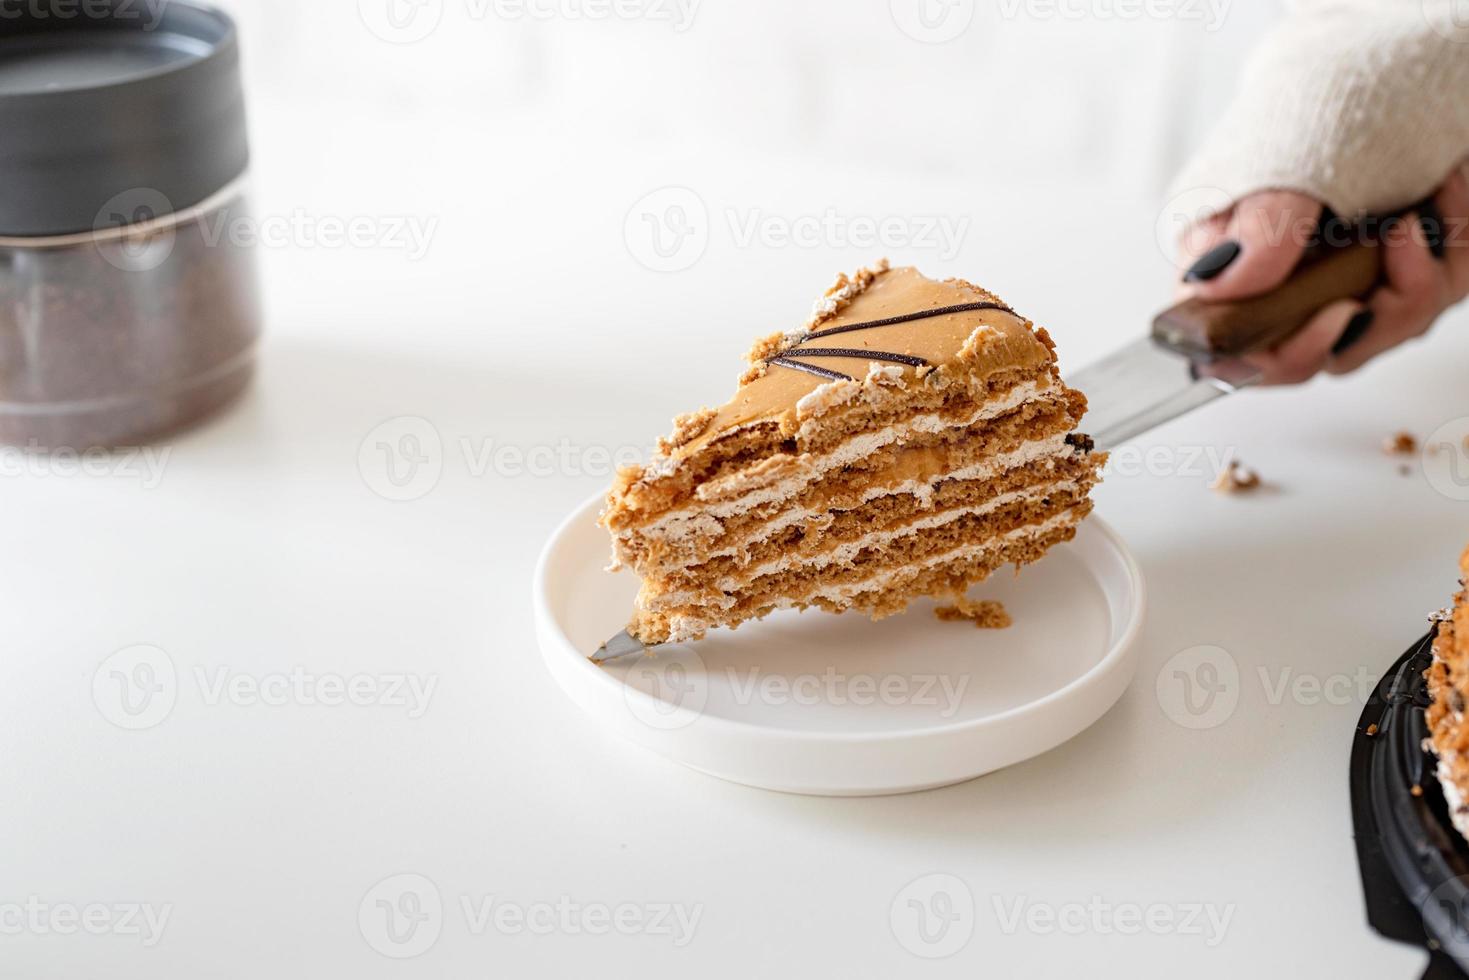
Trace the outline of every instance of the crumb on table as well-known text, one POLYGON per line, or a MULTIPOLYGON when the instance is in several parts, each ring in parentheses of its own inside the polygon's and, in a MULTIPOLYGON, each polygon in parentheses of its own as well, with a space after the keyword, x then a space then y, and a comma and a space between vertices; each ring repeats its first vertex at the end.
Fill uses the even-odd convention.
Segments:
POLYGON ((1384 441, 1383 450, 1387 455, 1411 455, 1417 452, 1418 442, 1415 436, 1405 431, 1400 431, 1384 441))
POLYGON ((1262 484, 1261 478, 1257 472, 1236 461, 1231 461, 1212 486, 1213 490, 1223 493, 1234 494, 1247 492, 1258 489, 1262 484))
POLYGON ((948 622, 971 621, 979 629, 1005 629, 1013 626, 1013 620, 1000 602, 987 600, 977 601, 960 597, 955 600, 953 605, 937 607, 934 614, 942 621, 948 622))

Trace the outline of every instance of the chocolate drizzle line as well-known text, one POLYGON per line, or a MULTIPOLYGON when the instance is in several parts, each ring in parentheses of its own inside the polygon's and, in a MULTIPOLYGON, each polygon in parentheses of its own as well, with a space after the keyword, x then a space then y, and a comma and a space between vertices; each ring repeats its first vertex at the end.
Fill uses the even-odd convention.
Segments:
MULTIPOLYGON (((926 367, 929 362, 922 358, 891 352, 845 348, 823 348, 803 349, 799 346, 768 360, 767 364, 801 371, 832 381, 856 381, 850 375, 804 363, 789 356, 795 354, 813 357, 848 357, 904 364, 915 367, 926 367)), ((1013 310, 1002 304, 990 302, 975 302, 910 313, 883 319, 841 326, 811 333, 802 342, 845 333, 873 329, 954 314, 987 310, 997 310, 1017 316, 1013 310)))
POLYGON ((849 357, 896 363, 914 367, 924 367, 929 363, 926 359, 910 355, 853 348, 799 348, 791 352, 802 357, 849 357))
POLYGON ((812 340, 843 333, 877 328, 959 313, 987 310, 999 310, 1012 315, 1017 315, 1013 310, 1002 304, 987 302, 975 302, 923 311, 877 320, 831 328, 809 334, 805 340, 812 340))
POLYGON ((778 356, 767 361, 768 365, 785 367, 805 372, 832 381, 853 381, 857 380, 849 375, 808 364, 783 356, 778 356))

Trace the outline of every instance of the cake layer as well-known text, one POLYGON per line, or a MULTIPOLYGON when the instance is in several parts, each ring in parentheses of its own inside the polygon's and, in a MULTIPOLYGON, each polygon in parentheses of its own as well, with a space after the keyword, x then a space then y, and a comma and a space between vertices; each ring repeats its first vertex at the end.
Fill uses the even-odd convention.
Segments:
POLYGON ((795 466, 772 482, 754 485, 738 497, 679 508, 642 527, 627 529, 614 534, 614 558, 645 574, 650 563, 697 561, 722 548, 735 548, 747 536, 749 527, 791 513, 813 514, 856 506, 864 499, 904 490, 924 496, 938 480, 954 474, 966 477, 1001 474, 1005 468, 1045 456, 1060 456, 1071 452, 1064 437, 1074 429, 1079 406, 1064 397, 1032 398, 1002 414, 981 419, 968 427, 950 426, 932 432, 910 431, 906 438, 890 438, 885 432, 860 435, 839 455, 795 466))
MULTIPOLYGON (((1089 454, 1079 453, 1066 442, 1066 435, 1059 434, 1025 444, 1016 450, 987 457, 961 444, 943 448, 953 450, 943 455, 947 468, 924 466, 921 475, 905 474, 908 452, 889 470, 884 470, 870 486, 853 480, 816 488, 793 507, 760 508, 723 522, 724 531, 715 550, 708 550, 697 561, 736 554, 793 525, 822 521, 826 513, 842 514, 879 500, 891 505, 927 509, 936 505, 946 489, 959 486, 996 484, 1008 489, 1039 474, 1061 472, 1070 462, 1093 474, 1097 464, 1089 454), (974 455, 979 459, 964 464, 958 461, 974 455)), ((920 451, 927 460, 937 454, 930 451, 920 451)), ((675 564, 669 556, 659 556, 665 564, 675 564)))
POLYGON ((630 628, 647 643, 680 642, 698 638, 717 626, 736 627, 745 620, 761 618, 778 609, 815 607, 831 612, 859 610, 879 619, 902 612, 917 596, 942 597, 960 595, 1004 565, 1022 566, 1038 560, 1047 550, 1074 537, 1077 523, 1090 512, 1091 504, 1087 502, 1036 525, 1020 527, 989 541, 961 545, 918 562, 876 568, 865 579, 835 584, 809 579, 795 592, 750 598, 730 608, 695 604, 664 611, 639 608, 630 628))
MULTIPOLYGON (((823 438, 800 440, 781 435, 778 421, 762 423, 723 440, 724 455, 693 455, 666 473, 674 458, 656 460, 643 470, 632 468, 621 473, 602 523, 615 533, 651 525, 696 511, 715 514, 736 512, 731 502, 763 503, 877 450, 953 428, 966 428, 1036 403, 1066 401, 1084 413, 1085 401, 1066 389, 1051 372, 1007 371, 994 377, 977 391, 953 384, 941 391, 912 387, 885 392, 892 404, 882 413, 862 412, 858 418, 835 413, 824 421, 823 438)), ((881 393, 890 386, 879 384, 874 387, 881 393)))
POLYGON ((886 564, 886 552, 901 552, 903 560, 919 561, 923 550, 913 542, 938 538, 973 541, 999 535, 1033 512, 1043 517, 1081 505, 1090 487, 1056 485, 1046 498, 1031 498, 1015 495, 992 506, 962 508, 914 520, 903 526, 877 531, 814 556, 785 555, 723 576, 700 577, 697 570, 677 578, 652 583, 658 599, 645 602, 649 609, 671 608, 688 603, 699 603, 722 608, 732 608, 751 593, 773 593, 807 577, 836 583, 859 578, 877 564, 886 564))
POLYGON ((755 596, 784 593, 801 588, 803 580, 819 579, 822 585, 837 585, 862 581, 873 569, 921 561, 936 550, 977 543, 1012 532, 1015 528, 1041 523, 1078 505, 1086 497, 1084 488, 1059 490, 1048 496, 1022 496, 992 509, 965 509, 932 526, 873 533, 870 547, 847 549, 840 564, 793 555, 720 578, 695 575, 681 577, 673 583, 645 579, 642 602, 649 609, 669 608, 693 602, 731 609, 755 596))
POLYGON ((992 294, 961 280, 930 281, 913 269, 900 269, 875 277, 841 309, 812 319, 801 331, 773 335, 758 342, 748 356, 751 366, 734 398, 710 417, 708 426, 675 446, 671 455, 682 462, 718 447, 723 439, 761 422, 780 420, 787 436, 800 440, 819 438, 828 415, 845 425, 863 425, 862 414, 883 411, 890 398, 864 399, 860 388, 876 363, 888 376, 924 380, 930 370, 961 363, 963 371, 950 371, 915 394, 932 406, 952 384, 977 390, 990 379, 1008 372, 1046 371, 1055 361, 1048 338, 992 294), (816 365, 835 378, 799 368, 816 365), (831 356, 841 350, 852 356, 831 356))
MULTIPOLYGON (((878 619, 901 613, 917 596, 942 597, 963 595, 973 585, 983 581, 1000 568, 1013 565, 1017 569, 1040 559, 1050 548, 1073 539, 1078 525, 1092 510, 1093 504, 1089 501, 1069 512, 1059 515, 1038 526, 1018 529, 995 543, 960 548, 936 561, 896 572, 865 585, 863 591, 846 597, 849 607, 863 611, 878 619)), ((822 594, 814 604, 828 611, 843 611, 822 594)))
POLYGON ((835 510, 764 533, 742 543, 737 554, 720 554, 704 562, 682 565, 664 562, 644 577, 655 589, 671 591, 693 589, 701 582, 727 592, 741 587, 743 582, 799 562, 814 571, 850 562, 861 551, 919 531, 939 528, 963 516, 984 515, 1027 502, 1088 495, 1097 478, 1087 459, 1070 458, 1041 460, 1007 473, 998 479, 945 480, 925 499, 911 494, 891 494, 874 498, 851 510, 835 510))
POLYGON ((980 423, 1011 418, 1022 412, 1034 413, 1049 407, 1062 408, 1067 403, 1063 387, 1047 379, 1021 381, 982 401, 963 400, 938 413, 915 409, 895 418, 884 418, 880 424, 855 426, 843 432, 840 441, 794 454, 782 452, 745 465, 726 467, 705 479, 694 492, 692 501, 705 505, 746 498, 751 493, 779 484, 791 473, 809 479, 848 465, 880 449, 899 444, 921 444, 927 437, 974 427, 980 423))
POLYGON ((754 446, 742 438, 766 423, 777 422, 781 438, 794 438, 802 452, 810 448, 801 443, 821 431, 823 416, 832 415, 846 427, 864 424, 847 416, 892 401, 881 389, 862 384, 875 367, 890 378, 926 382, 916 396, 927 399, 956 383, 973 388, 1006 371, 1034 372, 1054 364, 1050 340, 990 292, 960 280, 932 281, 912 269, 889 270, 885 261, 850 277, 840 276, 802 328, 758 340, 748 356, 751 365, 734 398, 720 409, 688 416, 663 449, 671 467, 650 467, 649 477, 659 477, 659 469, 685 468, 704 453, 723 454, 732 439, 765 455, 779 450, 779 445, 754 446))

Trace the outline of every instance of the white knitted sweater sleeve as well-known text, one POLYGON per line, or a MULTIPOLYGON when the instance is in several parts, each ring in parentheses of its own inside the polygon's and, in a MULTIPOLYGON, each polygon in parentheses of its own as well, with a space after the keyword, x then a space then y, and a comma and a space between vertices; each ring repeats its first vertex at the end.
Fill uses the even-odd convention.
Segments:
POLYGON ((1244 72, 1236 98, 1199 153, 1178 178, 1173 192, 1222 189, 1231 201, 1262 189, 1291 189, 1318 197, 1343 216, 1390 210, 1428 196, 1469 152, 1469 19, 1455 9, 1456 0, 1297 0, 1284 22, 1267 37, 1244 72))

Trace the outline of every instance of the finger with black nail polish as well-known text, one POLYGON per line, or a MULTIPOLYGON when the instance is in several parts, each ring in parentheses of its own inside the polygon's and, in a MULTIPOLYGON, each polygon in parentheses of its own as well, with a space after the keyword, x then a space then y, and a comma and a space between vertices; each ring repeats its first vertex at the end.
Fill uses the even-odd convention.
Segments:
POLYGON ((1199 258, 1189 269, 1184 278, 1186 282, 1209 281, 1221 274, 1241 254, 1241 245, 1236 241, 1231 240, 1220 243, 1199 258))
POLYGON ((1419 221, 1424 233, 1429 251, 1435 259, 1443 259, 1445 255, 1445 227, 1443 217, 1437 207, 1431 200, 1423 204, 1419 210, 1419 221))
POLYGON ((1332 355, 1338 356, 1344 353, 1361 340, 1370 329, 1375 319, 1375 311, 1365 308, 1351 319, 1332 349, 1332 355))
POLYGON ((1328 206, 1323 206, 1322 213, 1318 222, 1315 241, 1307 244, 1312 245, 1323 244, 1330 247, 1340 247, 1349 243, 1351 230, 1349 223, 1344 221, 1328 206))

